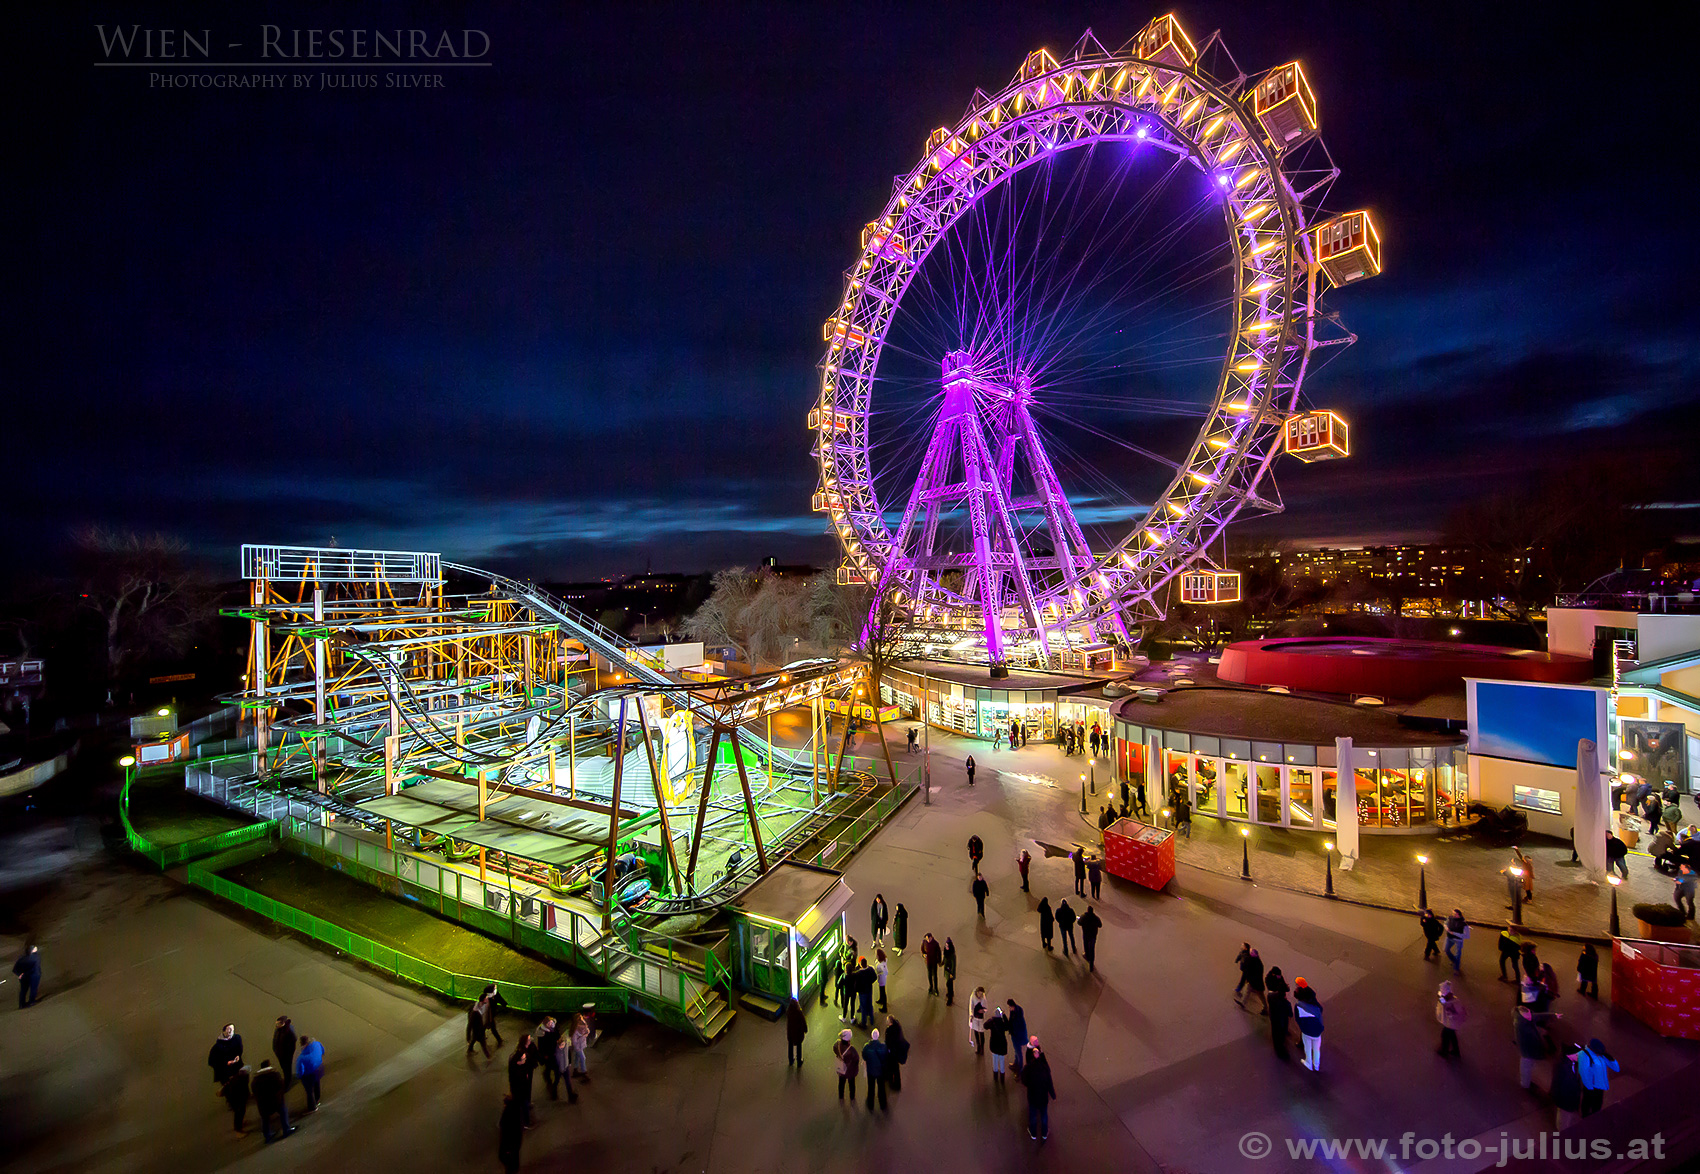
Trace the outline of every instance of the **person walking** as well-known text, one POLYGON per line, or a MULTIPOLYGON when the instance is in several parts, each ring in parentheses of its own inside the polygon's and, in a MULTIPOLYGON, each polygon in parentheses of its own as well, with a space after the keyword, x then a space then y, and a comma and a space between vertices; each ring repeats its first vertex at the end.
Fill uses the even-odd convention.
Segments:
POLYGON ((975 761, 971 755, 966 757, 965 766, 967 782, 970 787, 974 787, 974 782, 976 767, 975 761))
POLYGON ((565 1029, 554 1016, 546 1016, 538 1025, 534 1035, 538 1067, 542 1071, 547 1095, 552 1100, 558 1100, 565 1050, 562 1046, 565 1029))
POLYGON ((983 921, 985 916, 985 901, 989 893, 989 887, 983 876, 978 871, 970 888, 976 902, 978 917, 983 921))
POLYGON ((1547 1056, 1547 1039, 1540 1028, 1540 1022, 1549 1017, 1558 1017, 1556 1013, 1547 1012, 1538 1014, 1529 1006, 1520 1004, 1515 1008, 1513 1023, 1513 1037, 1519 1053, 1519 1084, 1522 1089, 1530 1089, 1535 1063, 1547 1056))
POLYGON ((324 1049, 322 1043, 313 1037, 303 1035, 300 1040, 300 1047, 295 1064, 295 1073, 303 1089, 305 1100, 305 1113, 315 1112, 321 1100, 322 1079, 324 1066, 324 1049))
POLYGON ((1084 849, 1076 848, 1071 855, 1074 877, 1074 891, 1076 895, 1085 896, 1085 884, 1087 872, 1084 849))
POLYGON ((240 1135, 246 1135, 245 1118, 250 1096, 250 1069, 241 1063, 238 1057, 237 1067, 222 1084, 220 1094, 225 1099, 233 1117, 235 1132, 240 1135))
POLYGON ((873 1007, 873 994, 877 976, 872 966, 864 958, 859 960, 857 979, 857 992, 858 1004, 857 1025, 868 1029, 872 1029, 874 1012, 873 1007))
POLYGON ((908 924, 909 916, 904 905, 899 901, 893 916, 893 947, 900 957, 907 947, 908 924))
POLYGON ((853 949, 846 949, 842 955, 836 994, 839 1006, 841 1022, 849 1023, 851 1016, 851 1012, 855 999, 855 954, 853 949))
POLYGON ((946 982, 946 1006, 954 1005, 954 984, 957 973, 957 953, 952 939, 947 936, 943 951, 943 966, 946 982))
POLYGON ((1249 1000, 1254 996, 1259 1000, 1259 1012, 1267 1015, 1267 1001, 1265 989, 1265 965, 1258 952, 1247 944, 1238 957, 1241 975, 1240 983, 1236 987, 1236 1000, 1243 1010, 1250 1011, 1249 1000))
POLYGON ((1054 921, 1053 914, 1048 897, 1042 897, 1037 908, 1039 919, 1039 931, 1043 950, 1050 951, 1053 947, 1053 931, 1054 921))
POLYGON ((1515 867, 1518 871, 1517 875, 1522 884, 1523 894, 1522 900, 1526 903, 1533 902, 1535 898, 1534 887, 1534 869, 1532 859, 1522 852, 1520 848, 1513 846, 1515 867))
POLYGON ((856 1080, 860 1065, 860 1056, 852 1040, 852 1032, 848 1029, 843 1029, 833 1048, 838 1078, 838 1098, 843 1102, 847 1090, 852 1104, 856 1098, 856 1080))
POLYGON ((1464 943, 1470 935, 1470 927, 1461 910, 1456 907, 1446 920, 1445 955, 1451 963, 1455 974, 1461 974, 1461 962, 1464 943))
POLYGON ((987 1004, 986 992, 984 986, 978 986, 971 995, 968 1023, 970 1049, 981 1055, 984 1050, 984 1035, 986 1026, 987 1004))
POLYGON ((793 997, 788 999, 786 1004, 787 1062, 788 1067, 794 1064, 801 1065, 803 1042, 808 1030, 807 1020, 797 999, 793 997))
POLYGON ((1523 943, 1517 932, 1515 925, 1509 923, 1501 933, 1498 940, 1499 954, 1499 981, 1516 983, 1520 976, 1520 961, 1523 943), (1511 967, 1511 977, 1507 977, 1505 972, 1508 961, 1511 967))
POLYGON ((1102 876, 1102 860, 1094 854, 1087 863, 1088 878, 1090 891, 1092 899, 1099 899, 1102 876))
POLYGON ((887 1055, 885 1081, 888 1088, 893 1092, 901 1091, 901 1068, 906 1064, 909 1052, 909 1043, 898 1020, 893 1016, 888 1016, 884 1039, 887 1055))
POLYGON ((1009 1047, 1009 1024, 1001 1007, 995 1007, 986 1023, 986 1030, 992 1061, 992 1073, 995 1084, 1003 1086, 1005 1082, 1006 1066, 1009 1047))
POLYGON ((1013 997, 1006 1000, 1008 1028, 1012 1044, 1013 1055, 1012 1062, 1018 1078, 1023 1068, 1025 1047, 1024 1041, 1028 1038, 1027 1027, 1024 1010, 1013 997))
POLYGON ((1572 1127, 1579 1118, 1584 1091, 1578 1068, 1578 1058, 1582 1050, 1581 1045, 1573 1045, 1565 1054, 1555 1060, 1553 1074, 1549 1094, 1556 1111, 1556 1128, 1562 1132, 1572 1127))
POLYGON ((886 929, 889 922, 889 909, 882 894, 877 893, 870 907, 870 945, 876 948, 882 945, 886 929))
POLYGON ((475 1047, 482 1047, 486 1059, 491 1058, 491 1051, 487 1039, 486 1022, 482 1000, 469 1008, 465 1032, 467 1043, 466 1055, 471 1056, 475 1047))
POLYGON ((1271 1038, 1274 1052, 1278 1059, 1285 1061, 1290 1057, 1288 1037, 1293 1014, 1293 1007, 1288 995, 1288 986, 1278 967, 1270 967, 1266 979, 1267 1000, 1266 1010, 1270 1019, 1271 1038))
POLYGON ((278 1062, 278 1070, 281 1074, 285 1090, 292 1086, 293 1080, 295 1051, 297 1046, 297 1038, 289 1016, 279 1016, 276 1020, 272 1042, 272 1051, 278 1062))
POLYGON ((973 834, 968 838, 967 847, 972 869, 977 875, 980 870, 980 865, 983 855, 983 843, 977 834, 973 834))
POLYGON ((1448 981, 1439 985, 1435 1015, 1441 1029, 1438 1054, 1443 1057, 1461 1058, 1457 1032, 1468 1017, 1463 1003, 1454 993, 1452 983, 1448 981))
POLYGON ((497 1019, 498 1010, 509 1005, 500 993, 495 983, 491 983, 485 989, 481 1002, 486 1029, 494 1039, 497 1046, 504 1046, 504 1040, 500 1034, 497 1019))
POLYGON ((1598 974, 1599 956, 1592 942, 1585 942, 1580 953, 1577 966, 1578 992, 1597 999, 1599 991, 1598 974))
POLYGON ((581 1013, 574 1016, 571 1030, 568 1037, 573 1067, 576 1071, 579 1080, 586 1083, 589 1079, 586 1051, 590 1041, 591 1030, 589 1021, 585 1014, 581 1013))
POLYGON ((527 1122, 527 1109, 510 1094, 504 1094, 502 1111, 499 1119, 498 1146, 498 1158, 506 1172, 513 1174, 518 1171, 520 1164, 520 1151, 527 1122))
POLYGON ((1621 1070, 1619 1064, 1599 1039, 1593 1038, 1576 1056, 1578 1072, 1583 1088, 1579 1106, 1581 1115, 1585 1117, 1597 1112, 1602 1108, 1606 1093, 1609 1089, 1610 1073, 1621 1070))
POLYGON ((1081 933, 1082 953, 1088 964, 1089 971, 1095 971, 1095 948, 1098 935, 1102 922, 1090 904, 1078 921, 1081 933))
POLYGON ((1001 750, 1004 734, 1003 726, 1000 724, 994 727, 994 743, 993 748, 995 752, 1001 750))
POLYGON ((1066 958, 1070 953, 1072 949, 1078 950, 1073 933, 1077 917, 1065 898, 1059 905, 1056 914, 1056 920, 1062 936, 1062 953, 1066 958))
POLYGON ((1192 829, 1192 811, 1191 804, 1183 793, 1177 799, 1174 808, 1176 828, 1190 841, 1192 829))
POLYGON ((265 1142, 269 1143, 289 1136, 294 1131, 290 1124, 285 1095, 285 1083, 282 1075, 272 1064, 270 1060, 264 1060, 252 1078, 251 1089, 265 1142), (279 1119, 279 1129, 275 1138, 270 1124, 274 1116, 279 1119))
POLYGON ((889 974, 889 968, 887 958, 884 950, 880 949, 876 951, 875 971, 878 987, 878 1010, 883 1013, 888 1010, 887 993, 887 986, 889 974))
POLYGON ((1444 924, 1430 909, 1424 908, 1420 916, 1420 925, 1425 941, 1423 960, 1427 961, 1437 958, 1440 953, 1439 942, 1445 930, 1444 924))
POLYGON ((1057 1097, 1048 1061, 1042 1052, 1038 1037, 1033 1035, 1029 1040, 1021 1080, 1027 1091, 1029 1115, 1029 1137, 1035 1140, 1048 1139, 1048 1103, 1057 1097))
POLYGON ((1030 892, 1029 881, 1029 872, 1032 858, 1030 852, 1024 848, 1017 858, 1017 865, 1022 884, 1021 887, 1023 892, 1030 892))
POLYGON ((1697 877, 1692 867, 1686 862, 1679 865, 1674 887, 1672 903, 1681 911, 1685 911, 1686 918, 1693 921, 1696 916, 1696 899, 1697 877))
POLYGON ((12 972, 17 978, 19 983, 18 1004, 20 1011, 37 1003, 41 974, 39 946, 33 943, 28 945, 12 967, 12 972))
POLYGON ((925 934, 921 946, 922 955, 927 967, 928 979, 928 995, 935 995, 939 994, 938 975, 942 959, 942 948, 930 932, 925 934))
POLYGON ((507 1071, 510 1094, 526 1108, 528 1128, 530 1123, 533 1097, 533 1075, 537 1066, 537 1058, 534 1040, 529 1034, 522 1034, 517 1040, 508 1062, 507 1071))
POLYGON ((887 1045, 881 1041, 879 1029, 873 1029, 869 1040, 863 1047, 861 1053, 867 1080, 867 1108, 870 1113, 875 1111, 876 1094, 879 1111, 887 1111, 886 1074, 889 1058, 887 1045))
POLYGON ((1300 976, 1295 982, 1294 1001, 1295 1017, 1301 1033, 1304 1051, 1303 1066, 1308 1070, 1315 1072, 1320 1070, 1320 1055, 1324 1027, 1323 1008, 1317 996, 1306 980, 1300 976))
POLYGON ((207 1062, 212 1071, 214 1084, 225 1085, 242 1067, 243 1045, 241 1036, 237 1033, 233 1024, 226 1024, 210 1049, 207 1062))

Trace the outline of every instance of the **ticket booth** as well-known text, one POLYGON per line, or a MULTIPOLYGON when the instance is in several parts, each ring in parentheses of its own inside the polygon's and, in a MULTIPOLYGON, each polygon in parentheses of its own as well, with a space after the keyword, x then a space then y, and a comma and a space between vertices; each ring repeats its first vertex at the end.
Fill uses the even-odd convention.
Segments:
POLYGON ((732 907, 732 971, 743 990, 781 1003, 790 996, 804 1000, 824 982, 829 958, 846 940, 845 911, 854 895, 840 871, 789 861, 777 865, 739 897, 732 907))

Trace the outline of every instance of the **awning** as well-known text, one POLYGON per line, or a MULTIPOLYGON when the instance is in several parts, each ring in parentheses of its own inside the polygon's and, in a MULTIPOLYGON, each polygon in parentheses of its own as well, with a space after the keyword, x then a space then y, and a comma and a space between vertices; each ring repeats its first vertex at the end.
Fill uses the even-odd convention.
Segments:
POLYGON ((794 928, 808 945, 834 920, 849 903, 855 894, 843 879, 839 879, 830 891, 811 907, 798 922, 794 928))

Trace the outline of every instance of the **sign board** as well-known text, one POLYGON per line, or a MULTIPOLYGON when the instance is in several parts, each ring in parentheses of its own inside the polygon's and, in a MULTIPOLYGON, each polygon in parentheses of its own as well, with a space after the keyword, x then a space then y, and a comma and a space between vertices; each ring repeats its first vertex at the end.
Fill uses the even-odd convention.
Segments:
POLYGON ((848 714, 859 720, 871 722, 895 721, 899 719, 899 709, 896 705, 876 707, 870 703, 828 698, 823 700, 823 705, 827 712, 838 714, 848 714))

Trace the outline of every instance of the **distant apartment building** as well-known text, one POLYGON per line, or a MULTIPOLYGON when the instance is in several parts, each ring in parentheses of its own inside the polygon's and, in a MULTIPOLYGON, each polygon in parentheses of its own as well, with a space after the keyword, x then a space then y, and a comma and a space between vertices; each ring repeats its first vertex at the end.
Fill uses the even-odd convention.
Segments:
POLYGON ((1312 579, 1325 586, 1351 581, 1399 586, 1411 592, 1457 597, 1473 593, 1483 581, 1502 581, 1518 577, 1528 559, 1522 556, 1508 556, 1501 566, 1492 566, 1480 552, 1461 546, 1436 543, 1353 547, 1326 547, 1254 556, 1295 577, 1312 579))

